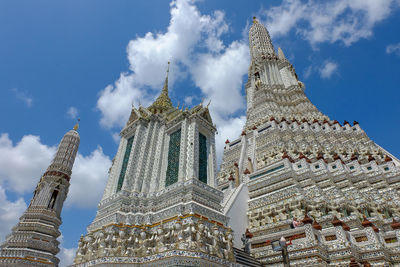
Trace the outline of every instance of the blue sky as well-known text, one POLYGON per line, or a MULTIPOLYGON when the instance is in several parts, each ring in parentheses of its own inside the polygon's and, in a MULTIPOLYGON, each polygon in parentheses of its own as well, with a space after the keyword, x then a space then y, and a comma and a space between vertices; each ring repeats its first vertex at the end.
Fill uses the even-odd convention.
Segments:
POLYGON ((243 84, 246 80, 249 61, 247 34, 252 16, 256 15, 270 30, 276 50, 279 45, 306 86, 306 94, 315 105, 332 119, 358 121, 371 139, 394 155, 400 158, 400 142, 398 136, 400 129, 400 85, 400 0, 341 0, 321 1, 299 0, 267 1, 209 1, 176 0, 171 3, 163 0, 129 1, 88 1, 16 1, 0 1, 0 143, 0 243, 26 207, 36 183, 49 164, 58 143, 66 131, 72 128, 77 118, 81 117, 81 143, 72 176, 70 192, 62 213, 63 225, 62 259, 64 265, 72 258, 79 237, 93 218, 107 178, 107 172, 118 145, 118 134, 128 117, 131 104, 149 105, 161 89, 168 60, 172 61, 170 76, 170 95, 175 105, 193 106, 203 99, 212 101, 210 107, 214 121, 218 126, 217 149, 221 155, 224 140, 238 138, 245 118, 245 101, 243 84))

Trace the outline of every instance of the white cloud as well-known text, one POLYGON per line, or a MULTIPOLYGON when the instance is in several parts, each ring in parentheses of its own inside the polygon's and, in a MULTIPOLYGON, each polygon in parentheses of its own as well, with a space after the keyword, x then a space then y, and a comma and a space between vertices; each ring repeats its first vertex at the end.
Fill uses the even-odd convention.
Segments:
POLYGON ((112 134, 112 138, 116 144, 119 144, 120 140, 120 138, 121 138, 119 133, 115 132, 112 134))
POLYGON ((129 116, 132 103, 137 106, 140 102, 144 105, 149 105, 160 90, 166 74, 167 61, 172 61, 169 79, 170 89, 177 77, 184 78, 187 72, 196 62, 197 56, 195 50, 200 47, 212 53, 217 53, 225 48, 219 37, 228 30, 228 26, 224 21, 224 13, 218 10, 211 15, 201 15, 193 0, 177 0, 172 2, 170 11, 171 15, 170 23, 165 33, 155 33, 149 32, 143 36, 130 41, 127 48, 127 55, 130 65, 130 72, 122 73, 115 85, 109 85, 101 92, 96 106, 102 114, 101 125, 108 128, 124 125, 129 116))
POLYGON ((193 102, 193 100, 196 98, 193 96, 186 96, 184 99, 184 104, 187 106, 191 106, 193 102))
POLYGON ((8 189, 18 193, 24 193, 32 191, 49 164, 56 151, 56 147, 51 147, 44 145, 40 142, 40 137, 31 135, 25 135, 18 143, 14 145, 6 132, 0 135, 0 183, 3 184, 5 183, 8 189))
POLYGON ((195 83, 201 90, 206 97, 207 101, 211 100, 210 109, 213 121, 217 126, 219 134, 216 138, 217 161, 221 161, 225 139, 228 138, 238 138, 240 134, 245 121, 245 117, 237 116, 237 112, 242 112, 245 107, 244 97, 241 94, 242 83, 243 77, 246 73, 250 62, 248 46, 244 43, 235 41, 228 47, 220 53, 216 54, 204 54, 199 56, 199 61, 191 70, 195 83))
POLYGON ((72 265, 74 260, 77 248, 65 248, 62 246, 60 246, 60 251, 57 255, 57 256, 60 260, 59 266, 62 267, 64 267, 72 265))
POLYGON ((11 233, 11 228, 17 223, 19 218, 25 210, 26 210, 27 206, 23 198, 19 198, 14 202, 7 199, 6 193, 4 188, 0 184, 0 244, 4 241, 6 236, 11 233))
POLYGON ((60 249, 59 254, 58 252, 57 256, 60 260, 59 266, 62 267, 64 267, 72 265, 76 252, 77 248, 65 248, 63 242, 64 244, 63 239, 64 241, 63 235, 60 235, 58 239, 58 240, 60 243, 59 247, 60 249))
POLYGON ((193 66, 191 70, 195 83, 207 97, 207 98, 212 100, 211 108, 212 113, 223 118, 236 112, 245 107, 244 99, 241 93, 242 82, 243 76, 247 71, 250 62, 248 46, 242 42, 235 41, 221 53, 216 54, 204 54, 200 55, 197 64, 193 66))
POLYGON ((32 105, 33 101, 32 97, 29 97, 26 92, 19 91, 17 88, 13 88, 12 90, 14 93, 17 99, 18 99, 24 102, 29 109, 32 105))
POLYGON ((303 75, 305 79, 308 79, 311 75, 313 72, 313 68, 314 67, 310 66, 306 68, 303 75))
MULTIPOLYGON (((243 76, 247 71, 250 62, 248 45, 243 41, 235 41, 226 46, 220 37, 229 30, 228 23, 225 22, 224 13, 216 10, 212 15, 201 14, 192 0, 176 0, 171 3, 171 17, 169 26, 165 32, 157 33, 149 32, 143 36, 130 41, 127 48, 128 59, 130 64, 130 72, 121 74, 115 85, 110 85, 101 92, 96 106, 102 112, 101 125, 108 128, 124 125, 129 117, 132 101, 136 105, 140 102, 148 106, 160 90, 165 77, 167 61, 172 60, 169 80, 171 89, 174 81, 178 77, 182 78, 189 74, 206 99, 205 103, 212 99, 210 109, 213 120, 217 125, 221 137, 217 137, 217 153, 220 159, 226 135, 240 134, 244 120, 239 114, 243 113, 245 107, 244 98, 241 94, 243 76)), ((187 96, 184 100, 186 105, 191 105, 193 101, 193 96, 187 96)))
MULTIPOLYGON (((6 189, 22 194, 28 192, 32 192, 39 180, 41 176, 49 165, 56 151, 56 147, 42 144, 38 136, 28 135, 24 136, 18 143, 14 145, 8 135, 4 133, 0 135, 0 184, 4 184, 6 189)), ((95 207, 100 199, 104 189, 107 176, 108 169, 111 165, 111 161, 103 152, 101 147, 97 147, 90 155, 84 156, 78 152, 72 172, 70 188, 67 199, 66 204, 84 208, 95 207)))
POLYGON ((293 29, 305 39, 309 41, 313 46, 320 43, 325 42, 333 43, 337 41, 341 41, 347 46, 363 38, 369 38, 373 33, 373 27, 378 23, 385 19, 391 14, 394 9, 398 7, 399 3, 394 0, 337 0, 333 1, 295 0, 283 0, 281 4, 262 12, 262 14, 267 16, 267 26, 272 36, 285 35, 293 29))
POLYGON ((105 156, 100 146, 88 156, 77 155, 72 172, 70 190, 65 204, 68 206, 74 205, 84 208, 92 208, 97 206, 102 196, 108 176, 108 170, 111 166, 111 161, 108 156, 105 156))
POLYGON ((72 119, 76 119, 78 115, 78 113, 79 113, 77 108, 72 106, 68 108, 67 112, 67 116, 72 119))
POLYGON ((233 117, 226 120, 219 120, 218 135, 216 135, 216 142, 217 162, 218 168, 219 168, 222 158, 225 142, 228 138, 231 142, 232 141, 240 137, 243 127, 246 121, 246 116, 242 116, 238 117, 233 117))
POLYGON ((323 65, 319 70, 320 74, 322 78, 327 79, 331 78, 333 74, 337 72, 338 68, 338 64, 332 61, 328 61, 330 60, 326 61, 325 61, 323 65))
POLYGON ((129 117, 132 104, 137 105, 141 103, 146 105, 150 103, 150 99, 145 90, 141 90, 133 84, 133 75, 122 72, 120 78, 116 81, 114 85, 108 85, 104 90, 100 92, 100 96, 97 102, 97 108, 101 111, 102 115, 100 123, 103 127, 110 128, 114 126, 122 126, 125 124, 129 117))
POLYGON ((397 55, 400 56, 400 43, 396 43, 398 44, 392 44, 387 46, 386 48, 386 52, 387 54, 391 54, 392 53, 397 55))

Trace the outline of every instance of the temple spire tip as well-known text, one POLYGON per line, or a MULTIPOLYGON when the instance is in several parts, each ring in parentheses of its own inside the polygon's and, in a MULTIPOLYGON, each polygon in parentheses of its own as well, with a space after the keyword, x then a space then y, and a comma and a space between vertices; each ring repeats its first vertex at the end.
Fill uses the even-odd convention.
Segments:
POLYGON ((74 125, 73 130, 77 131, 79 128, 80 117, 79 119, 78 117, 77 121, 78 122, 74 125))

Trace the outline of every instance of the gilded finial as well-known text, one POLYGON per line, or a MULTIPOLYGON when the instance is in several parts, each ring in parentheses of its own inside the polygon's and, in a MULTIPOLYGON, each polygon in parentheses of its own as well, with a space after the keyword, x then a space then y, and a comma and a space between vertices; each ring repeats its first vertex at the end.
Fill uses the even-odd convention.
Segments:
POLYGON ((256 16, 253 16, 253 23, 258 23, 256 16))
POLYGON ((77 131, 79 127, 80 118, 78 118, 78 121, 73 128, 73 130, 77 131))
POLYGON ((209 102, 206 107, 208 109, 209 106, 211 102, 211 98, 209 101, 209 102))

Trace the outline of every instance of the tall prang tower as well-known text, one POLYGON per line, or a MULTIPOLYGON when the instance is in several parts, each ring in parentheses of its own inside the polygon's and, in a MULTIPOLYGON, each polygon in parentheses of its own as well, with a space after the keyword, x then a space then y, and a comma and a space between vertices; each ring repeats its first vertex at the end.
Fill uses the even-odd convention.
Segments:
POLYGON ((292 65, 285 57, 281 49, 276 53, 266 28, 254 18, 249 34, 251 61, 246 85, 247 107, 247 121, 239 139, 226 141, 222 164, 217 179, 217 187, 224 192, 223 214, 231 218, 229 224, 235 234, 235 245, 240 246, 240 236, 248 230, 247 235, 250 239, 250 253, 266 266, 282 266, 281 252, 272 250, 270 243, 283 237, 291 244, 288 248, 291 266, 350 266, 360 266, 368 263, 374 266, 387 266, 400 263, 400 161, 371 140, 355 120, 352 126, 347 120, 342 124, 321 113, 310 101, 304 93, 305 85, 300 82, 292 65), (295 217, 300 224, 299 228, 290 228, 295 217))
POLYGON ((42 176, 35 190, 29 206, 20 218, 19 223, 13 228, 11 233, 0 247, 0 266, 14 267, 27 266, 58 266, 59 260, 56 256, 59 251, 59 242, 57 239, 60 235, 59 227, 62 223, 61 218, 61 211, 68 192, 73 166, 80 142, 80 138, 77 131, 78 125, 77 123, 73 130, 68 131, 61 140, 54 158, 50 165, 42 176))
POLYGON ((161 93, 154 103, 148 107, 132 108, 128 122, 121 132, 121 141, 109 173, 108 181, 95 219, 87 228, 88 233, 79 240, 78 248, 73 266, 176 266, 234 266, 234 260, 231 229, 227 226, 228 218, 222 214, 222 192, 216 189, 215 133, 216 129, 212 122, 207 106, 197 105, 189 110, 173 106, 168 94, 168 73, 161 93))

